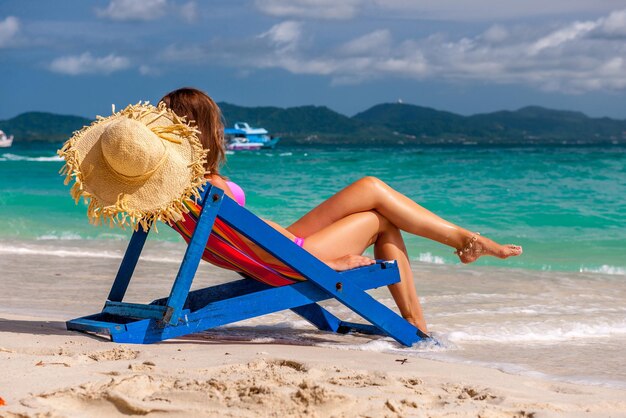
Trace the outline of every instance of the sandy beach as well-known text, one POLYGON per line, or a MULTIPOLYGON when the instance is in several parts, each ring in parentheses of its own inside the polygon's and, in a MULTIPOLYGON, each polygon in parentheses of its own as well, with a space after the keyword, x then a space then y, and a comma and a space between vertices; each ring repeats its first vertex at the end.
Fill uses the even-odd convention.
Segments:
POLYGON ((0 418, 219 417, 409 417, 626 418, 626 1, 391 1, 265 0, 205 2, 192 0, 0 1, 0 418), (397 259, 402 281, 388 290, 394 268, 367 278, 367 296, 359 292, 358 271, 336 276, 303 254, 304 250, 338 271, 366 263, 357 256, 397 259), (223 190, 256 217, 288 229, 287 238, 273 248, 268 228, 210 190, 200 209, 187 200, 210 185, 223 190), (255 292, 251 282, 222 287, 232 281, 258 280, 275 286, 306 278, 317 283, 298 283, 292 288, 255 292), (194 262, 204 224, 198 214, 216 218, 196 273, 194 262), (414 343, 416 329, 396 321, 385 307, 415 323, 428 337, 414 343), (66 330, 68 324, 120 335, 120 339, 66 330), (282 269, 250 245, 250 240, 296 270, 282 269), (133 228, 150 224, 150 235, 133 235, 133 228), (360 331, 337 335, 317 328, 360 331), (313 299, 340 322, 310 304, 313 299), (84 318, 113 323, 108 329, 84 318), (130 241, 130 252, 112 290, 130 241), (127 343, 164 339, 151 345, 127 343))
POLYGON ((560 383, 506 374, 497 370, 386 354, 305 346, 211 340, 193 336, 181 340, 146 346, 112 344, 97 338, 65 331, 63 322, 30 317, 3 315, 0 325, 0 362, 4 371, 0 379, 1 395, 7 404, 0 411, 2 417, 40 416, 65 417, 142 415, 149 416, 414 416, 508 416, 512 417, 587 416, 593 417, 626 416, 625 391, 598 387, 560 383))
POLYGON ((95 337, 67 332, 63 322, 31 317, 4 315, 0 322, 0 360, 3 370, 0 380, 1 395, 7 404, 0 409, 0 416, 100 417, 133 415, 154 416, 371 416, 534 417, 567 416, 611 417, 626 416, 626 391, 613 389, 553 382, 508 374, 492 369, 377 353, 258 342, 209 340, 199 336, 148 346, 114 344, 95 337))
MULTIPOLYGON (((58 245, 32 264, 33 253, 43 253, 43 245, 22 246, 19 254, 6 255, 0 266, 6 278, 0 313, 0 396, 6 404, 0 407, 1 417, 99 417, 134 415, 155 416, 371 416, 433 416, 474 417, 508 416, 523 417, 566 416, 614 417, 626 415, 626 390, 572 383, 507 373, 493 368, 420 358, 398 349, 396 354, 369 349, 381 338, 355 335, 345 336, 319 332, 300 321, 289 319, 289 326, 277 326, 286 317, 272 315, 245 322, 241 325, 194 335, 153 345, 128 345, 111 343, 104 338, 65 331, 65 320, 100 310, 118 263, 117 256, 125 244, 121 241, 118 248, 101 248, 90 242, 89 254, 76 255, 77 249, 58 245)), ((129 300, 147 300, 167 291, 176 264, 152 260, 149 245, 145 262, 138 267, 136 285, 129 290, 129 300)), ((210 278, 233 279, 229 274, 203 263, 198 274, 198 286, 210 278)), ((434 269, 427 275, 435 280, 453 280, 434 269)), ((183 251, 180 245, 170 251, 183 251)))

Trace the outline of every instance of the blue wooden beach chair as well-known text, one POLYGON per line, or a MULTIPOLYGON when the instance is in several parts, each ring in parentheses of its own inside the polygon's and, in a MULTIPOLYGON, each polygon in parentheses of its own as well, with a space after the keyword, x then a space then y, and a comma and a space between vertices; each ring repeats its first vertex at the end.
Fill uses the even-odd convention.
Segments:
POLYGON ((112 341, 127 343, 152 343, 193 333, 274 312, 290 309, 322 330, 343 333, 354 331, 370 334, 388 335, 402 344, 409 346, 427 336, 400 316, 367 294, 366 290, 399 282, 397 263, 384 261, 368 266, 342 272, 336 272, 227 196, 218 187, 210 186, 203 193, 201 213, 169 295, 148 304, 127 303, 122 301, 148 234, 140 228, 133 234, 102 312, 68 321, 66 329, 109 335, 112 341), (206 243, 217 217, 307 279, 280 287, 275 287, 247 278, 194 291, 190 289, 206 243), (333 297, 371 323, 364 324, 342 321, 316 303, 333 297))

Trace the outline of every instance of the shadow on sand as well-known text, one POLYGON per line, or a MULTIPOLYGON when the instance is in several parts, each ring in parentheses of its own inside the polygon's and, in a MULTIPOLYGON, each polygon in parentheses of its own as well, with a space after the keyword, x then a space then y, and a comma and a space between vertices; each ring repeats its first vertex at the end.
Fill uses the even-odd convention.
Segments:
POLYGON ((31 320, 20 320, 0 318, 0 332, 5 332, 40 335, 69 335, 73 333, 66 330, 65 322, 59 321, 31 320))
MULTIPOLYGON (((275 344, 309 346, 321 343, 336 343, 346 337, 341 335, 313 330, 307 330, 291 328, 280 326, 230 326, 232 327, 216 328, 170 340, 163 341, 155 344, 256 344, 260 345, 267 344, 275 344)), ((0 332, 4 332, 37 335, 83 336, 105 342, 110 341, 109 337, 101 334, 85 333, 67 330, 65 322, 61 321, 29 320, 24 320, 0 318, 0 332)), ((359 335, 366 340, 373 338, 371 336, 359 335)))

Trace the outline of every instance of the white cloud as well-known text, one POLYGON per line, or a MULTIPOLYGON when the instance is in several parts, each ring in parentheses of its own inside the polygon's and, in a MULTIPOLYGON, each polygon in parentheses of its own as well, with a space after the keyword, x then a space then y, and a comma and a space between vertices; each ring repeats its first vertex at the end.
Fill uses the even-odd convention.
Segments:
MULTIPOLYGON (((612 12, 609 16, 589 21, 566 23, 559 27, 542 30, 538 27, 520 26, 508 28, 494 26, 479 35, 450 40, 447 36, 437 34, 423 38, 393 42, 389 31, 379 30, 347 42, 331 53, 311 57, 317 63, 324 61, 323 74, 330 75, 335 83, 358 82, 374 78, 398 77, 531 85, 540 89, 573 93, 602 90, 626 89, 626 42, 620 37, 621 21, 626 18, 626 10, 612 12), (599 33, 613 35, 599 37, 599 33), (355 61, 355 53, 360 59, 355 61)), ((306 69, 308 60, 306 56, 291 56, 289 62, 282 56, 272 64, 293 71, 313 71, 306 69), (299 63, 299 67, 295 69, 291 61, 299 63)))
POLYGON ((150 66, 143 64, 144 65, 140 65, 138 70, 141 75, 148 76, 156 76, 161 75, 161 70, 158 68, 150 66))
POLYGON ((619 10, 611 13, 606 19, 602 19, 600 23, 600 30, 605 34, 609 35, 622 36, 626 36, 626 10, 619 10))
POLYGON ((167 0, 112 0, 105 9, 96 9, 96 14, 100 17, 119 21, 132 20, 140 20, 147 21, 157 19, 165 15, 167 4, 167 0))
POLYGON ((269 40, 271 44, 275 46, 282 51, 287 51, 294 50, 301 38, 302 30, 302 26, 300 22, 290 21, 285 21, 273 26, 267 31, 259 35, 258 38, 262 39, 264 38, 269 40))
POLYGON ((351 19, 359 15, 382 17, 390 19, 407 19, 453 21, 480 21, 518 19, 541 16, 570 16, 587 13, 603 14, 624 7, 624 0, 552 0, 548 1, 542 0, 509 1, 497 0, 439 0, 435 1, 401 0, 255 0, 256 9, 268 15, 286 18, 311 19, 351 19))
POLYGON ((484 35, 450 42, 442 41, 419 43, 436 75, 445 79, 484 81, 485 82, 527 84, 544 90, 574 93, 597 90, 626 89, 626 74, 624 62, 626 55, 626 44, 623 39, 607 37, 599 38, 596 34, 604 28, 607 17, 594 20, 569 23, 548 31, 542 31, 537 28, 519 27, 511 31, 503 42, 496 44, 487 41, 484 35))
POLYGON ((509 37, 509 31, 504 27, 500 25, 493 25, 482 34, 482 39, 488 42, 493 43, 500 43, 506 41, 509 37))
POLYGON ((598 22, 586 21, 588 22, 576 22, 563 28, 553 32, 539 39, 530 46, 529 53, 534 55, 547 48, 554 48, 568 42, 584 36, 594 29, 598 27, 598 22))
POLYGON ((255 0, 255 4, 260 11, 266 14, 273 16, 281 17, 335 19, 349 19, 355 16, 363 0, 255 0))
POLYGON ((10 46, 11 42, 14 40, 15 36, 19 31, 20 27, 20 22, 16 17, 12 16, 7 16, 4 20, 0 20, 0 48, 10 46))
POLYGON ((349 55, 360 55, 364 54, 368 55, 377 50, 386 50, 390 48, 392 42, 390 30, 384 30, 378 30, 367 34, 347 42, 340 46, 339 49, 342 53, 349 55))
POLYGON ((186 22, 191 23, 195 22, 198 19, 199 13, 197 5, 194 1, 190 1, 180 7, 179 11, 181 16, 186 22))
POLYGON ((51 71, 59 73, 71 75, 90 74, 110 74, 114 72, 126 69, 130 67, 130 61, 128 58, 111 54, 101 57, 94 57, 88 51, 78 56, 66 56, 57 58, 52 61, 49 67, 51 71))
POLYGON ((374 79, 397 77, 446 81, 527 85, 544 90, 574 93, 590 91, 626 89, 626 46, 620 24, 626 17, 626 10, 613 12, 595 20, 566 22, 561 24, 527 25, 492 26, 477 35, 456 38, 440 33, 418 38, 394 39, 391 29, 381 29, 346 40, 333 47, 316 43, 315 32, 319 26, 292 21, 279 23, 260 35, 238 40, 214 39, 207 44, 182 47, 170 46, 162 56, 167 61, 206 63, 215 63, 248 71, 258 69, 277 68, 296 74, 312 74, 330 77, 332 83, 358 83, 374 79))
POLYGON ((483 21, 509 19, 518 19, 536 16, 562 16, 586 13, 592 13, 603 14, 624 7, 624 0, 597 0, 593 1, 583 0, 529 0, 519 1, 511 0, 507 1, 499 0, 447 0, 427 1, 405 0, 369 0, 366 4, 378 14, 382 13, 387 17, 440 20, 447 21, 483 21))

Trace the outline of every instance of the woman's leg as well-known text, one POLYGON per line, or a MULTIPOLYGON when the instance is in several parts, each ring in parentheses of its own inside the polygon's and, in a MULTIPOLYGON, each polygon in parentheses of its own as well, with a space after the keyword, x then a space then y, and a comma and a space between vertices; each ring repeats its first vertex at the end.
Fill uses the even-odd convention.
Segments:
MULTIPOLYGON (((380 180, 374 177, 364 177, 345 188, 319 205, 293 224, 287 228, 291 233, 305 238, 316 232, 353 213, 375 210, 401 230, 431 239, 458 249, 466 248, 476 234, 441 218, 392 188, 380 180)), ((482 255, 491 255, 503 258, 521 254, 521 247, 510 245, 501 245, 479 235, 472 250, 460 256, 462 262, 472 262, 482 255)))
POLYGON ((404 243, 399 229, 376 211, 365 211, 351 214, 329 225, 310 235, 305 239, 303 247, 318 258, 326 262, 330 262, 357 254, 361 254, 368 247, 374 243, 375 258, 389 260, 397 260, 401 279, 400 283, 389 286, 390 291, 403 317, 426 333, 427 329, 418 296, 415 287, 412 272, 404 243))
POLYGON ((377 259, 392 260, 397 260, 401 281, 388 287, 403 317, 416 326, 424 333, 428 333, 428 329, 417 293, 411 268, 405 244, 399 229, 390 222, 385 219, 386 225, 383 225, 383 232, 379 234, 378 238, 374 245, 374 254, 377 259))

